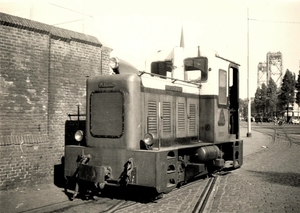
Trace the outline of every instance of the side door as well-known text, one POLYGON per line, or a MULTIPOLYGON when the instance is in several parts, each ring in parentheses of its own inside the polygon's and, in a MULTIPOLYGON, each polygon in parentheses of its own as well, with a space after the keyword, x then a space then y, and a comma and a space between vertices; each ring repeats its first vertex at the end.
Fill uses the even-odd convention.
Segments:
POLYGON ((229 120, 229 133, 231 134, 235 134, 237 140, 239 137, 239 71, 238 66, 234 64, 230 64, 229 66, 228 87, 228 92, 229 120))

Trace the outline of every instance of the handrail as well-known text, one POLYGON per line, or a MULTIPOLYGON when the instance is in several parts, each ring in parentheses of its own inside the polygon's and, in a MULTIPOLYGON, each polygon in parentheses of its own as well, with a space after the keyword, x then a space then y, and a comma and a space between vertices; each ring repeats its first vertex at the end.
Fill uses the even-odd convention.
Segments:
POLYGON ((139 72, 138 76, 142 76, 143 74, 147 74, 153 76, 159 77, 162 78, 169 79, 173 82, 171 83, 175 83, 177 81, 186 83, 198 86, 200 89, 202 85, 200 84, 202 83, 194 83, 190 81, 187 81, 174 78, 161 75, 153 73, 151 73, 143 71, 139 71, 139 72))
POLYGON ((80 114, 80 104, 77 104, 77 114, 66 114, 68 115, 70 120, 73 119, 70 117, 75 117, 76 116, 79 122, 80 118, 80 116, 86 116, 86 114, 80 114))
POLYGON ((74 116, 78 117, 78 120, 80 120, 79 117, 82 116, 83 117, 87 115, 85 114, 67 114, 67 115, 71 121, 73 119, 70 117, 76 117, 74 116))
POLYGON ((237 63, 228 59, 222 57, 216 54, 215 53, 215 57, 219 58, 226 61, 234 64, 238 66, 239 66, 241 65, 237 63))
POLYGON ((86 114, 78 114, 80 115, 76 114, 66 114, 70 117, 75 116, 86 116, 86 114))

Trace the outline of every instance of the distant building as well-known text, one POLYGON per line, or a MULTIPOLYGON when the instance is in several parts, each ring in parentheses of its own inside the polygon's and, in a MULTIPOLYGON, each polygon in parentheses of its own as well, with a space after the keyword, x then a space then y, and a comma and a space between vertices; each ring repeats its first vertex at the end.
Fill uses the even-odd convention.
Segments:
POLYGON ((283 75, 284 75, 283 70, 283 66, 282 53, 280 52, 276 52, 274 53, 268 52, 266 56, 266 62, 260 62, 258 63, 257 72, 257 87, 260 87, 264 82, 267 86, 271 77, 274 80, 277 85, 277 87, 279 87, 282 81, 283 75))

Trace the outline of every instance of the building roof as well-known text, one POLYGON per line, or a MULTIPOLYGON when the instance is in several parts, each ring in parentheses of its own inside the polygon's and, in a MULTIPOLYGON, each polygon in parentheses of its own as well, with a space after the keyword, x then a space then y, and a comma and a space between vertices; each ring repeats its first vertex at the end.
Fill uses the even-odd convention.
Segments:
POLYGON ((96 37, 73 31, 61 28, 31 20, 11 15, 3 13, 0 12, 0 25, 4 25, 22 29, 24 29, 50 35, 51 37, 66 40, 68 41, 73 40, 84 43, 92 45, 101 47, 102 45, 96 37))

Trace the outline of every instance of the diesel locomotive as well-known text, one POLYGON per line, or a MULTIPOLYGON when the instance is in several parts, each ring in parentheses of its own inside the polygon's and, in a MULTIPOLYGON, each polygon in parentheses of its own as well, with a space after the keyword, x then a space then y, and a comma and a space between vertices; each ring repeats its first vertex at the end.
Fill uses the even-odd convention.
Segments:
POLYGON ((243 142, 240 138, 239 131, 239 64, 220 56, 214 50, 197 47, 177 47, 155 53, 146 60, 144 71, 140 71, 116 58, 112 58, 111 67, 115 74, 92 77, 87 79, 86 88, 86 120, 78 122, 77 129, 72 129, 74 136, 74 142, 66 142, 65 149, 65 177, 70 178, 76 176, 77 179, 97 184, 102 188, 111 185, 123 187, 132 186, 152 188, 158 193, 166 193, 181 185, 190 181, 197 177, 210 174, 225 167, 240 168, 243 162, 243 142))

